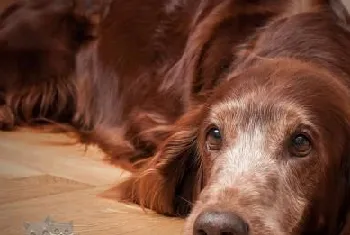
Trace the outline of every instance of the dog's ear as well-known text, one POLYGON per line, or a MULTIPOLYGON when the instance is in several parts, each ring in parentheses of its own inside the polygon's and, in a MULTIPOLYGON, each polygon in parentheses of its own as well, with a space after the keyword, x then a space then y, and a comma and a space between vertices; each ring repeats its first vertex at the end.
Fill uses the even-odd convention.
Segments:
MULTIPOLYGON (((350 144, 346 153, 345 155, 344 153, 342 165, 343 178, 345 186, 343 201, 343 205, 341 205, 341 209, 339 219, 338 217, 339 223, 338 227, 342 231, 338 233, 341 235, 346 235, 350 234, 350 204, 349 200, 350 196, 350 144)), ((350 142, 350 137, 348 137, 348 138, 350 142)))
POLYGON ((172 68, 168 72, 162 85, 162 90, 171 90, 180 94, 183 98, 185 104, 192 104, 193 100, 192 94, 199 92, 207 85, 210 89, 215 82, 216 76, 227 69, 231 60, 233 47, 239 44, 252 34, 259 27, 263 25, 266 20, 284 10, 285 3, 278 4, 276 0, 240 0, 234 1, 230 0, 218 1, 211 1, 202 1, 197 10, 193 15, 189 28, 189 36, 186 43, 183 55, 172 68), (230 32, 230 40, 225 40, 226 36, 223 31, 230 32), (211 55, 212 60, 206 61, 207 54, 211 55), (218 53, 220 58, 215 59, 215 53, 218 53), (206 79, 203 79, 203 74, 205 74, 206 79), (213 75, 206 77, 208 73, 213 75))
POLYGON ((197 109, 186 114, 175 124, 176 126, 172 134, 159 148, 157 152, 141 170, 119 185, 103 193, 101 196, 109 198, 116 199, 126 202, 136 203, 146 208, 152 209, 159 213, 170 215, 183 216, 187 215, 190 211, 193 203, 200 191, 202 186, 201 160, 197 150, 197 140, 198 126, 200 125, 201 109, 197 109))
POLYGON ((341 235, 346 235, 350 234, 350 213, 347 214, 347 220, 346 218, 345 224, 340 234, 341 235))
MULTIPOLYGON (((340 187, 339 193, 332 192, 333 200, 334 198, 334 203, 330 206, 337 209, 337 216, 332 216, 336 218, 336 231, 333 232, 333 234, 346 235, 350 235, 350 174, 350 114, 349 107, 345 105, 346 110, 344 113, 346 117, 346 121, 343 125, 346 129, 344 150, 343 151, 340 164, 340 170, 338 171, 340 175, 338 178, 337 183, 340 187)), ((346 100, 350 99, 347 95, 346 100)))

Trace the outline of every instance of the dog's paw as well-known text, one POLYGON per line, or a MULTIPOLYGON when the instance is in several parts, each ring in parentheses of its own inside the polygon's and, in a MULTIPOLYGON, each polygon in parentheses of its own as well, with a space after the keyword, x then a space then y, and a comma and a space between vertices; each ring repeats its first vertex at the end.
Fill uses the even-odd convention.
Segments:
POLYGON ((14 115, 12 111, 9 106, 5 105, 1 105, 0 108, 0 130, 5 131, 9 131, 13 129, 14 128, 15 120, 14 115))

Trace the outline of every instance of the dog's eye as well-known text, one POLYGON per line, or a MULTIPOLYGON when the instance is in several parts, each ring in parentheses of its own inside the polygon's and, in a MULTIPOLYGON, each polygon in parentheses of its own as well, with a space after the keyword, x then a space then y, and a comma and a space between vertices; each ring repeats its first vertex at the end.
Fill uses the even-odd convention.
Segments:
POLYGON ((216 127, 211 127, 207 133, 206 139, 208 150, 220 150, 222 142, 222 138, 220 130, 216 127))
POLYGON ((307 156, 310 152, 312 148, 311 142, 308 136, 304 134, 297 134, 292 138, 291 145, 291 153, 295 156, 299 157, 303 157, 307 156))

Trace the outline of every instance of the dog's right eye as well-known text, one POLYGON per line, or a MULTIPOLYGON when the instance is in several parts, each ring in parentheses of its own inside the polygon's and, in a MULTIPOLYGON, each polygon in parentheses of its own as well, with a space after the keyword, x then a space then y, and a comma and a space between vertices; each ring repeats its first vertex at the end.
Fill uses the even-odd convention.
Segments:
POLYGON ((306 134, 301 133, 294 136, 291 141, 290 150, 293 155, 299 157, 304 157, 308 155, 311 151, 312 149, 312 145, 310 139, 306 134))
POLYGON ((206 140, 208 150, 220 150, 222 143, 222 136, 220 131, 218 127, 211 127, 207 133, 206 140))

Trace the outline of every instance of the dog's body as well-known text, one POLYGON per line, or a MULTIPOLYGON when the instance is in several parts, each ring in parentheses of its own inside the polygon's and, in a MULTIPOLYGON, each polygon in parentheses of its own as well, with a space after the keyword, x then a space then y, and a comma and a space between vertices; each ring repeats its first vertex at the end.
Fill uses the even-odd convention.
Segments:
POLYGON ((255 235, 266 234, 347 234, 344 225, 349 208, 347 201, 350 191, 350 106, 350 51, 350 34, 346 28, 349 17, 345 9, 339 1, 237 1, 141 0, 100 2, 96 8, 79 2, 78 7, 69 1, 30 0, 17 2, 0 16, 0 91, 3 104, 0 109, 0 123, 6 128, 38 118, 44 118, 67 123, 75 128, 83 141, 96 144, 105 151, 109 162, 129 168, 135 161, 153 156, 137 173, 116 189, 111 189, 112 196, 138 203, 164 214, 186 215, 192 211, 187 223, 186 234, 251 234, 255 235), (333 206, 327 204, 331 197, 336 198, 333 206))
POLYGON ((2 79, 0 85, 3 106, 0 111, 3 115, 0 123, 6 128, 44 118, 73 125, 86 141, 98 144, 107 154, 112 163, 119 165, 125 160, 144 158, 153 155, 158 144, 166 138, 175 121, 189 109, 192 104, 203 101, 207 93, 217 84, 221 74, 227 69, 227 65, 233 60, 231 50, 233 45, 238 45, 246 40, 271 17, 283 11, 284 1, 273 4, 258 3, 252 2, 240 10, 241 3, 231 3, 226 16, 219 16, 218 22, 208 26, 207 32, 196 32, 197 25, 222 1, 177 1, 173 0, 153 1, 121 1, 101 2, 102 6, 99 25, 95 25, 90 18, 78 12, 69 0, 61 1, 33 1, 29 3, 20 0, 2 14, 0 38, 2 79), (189 76, 186 71, 192 56, 200 58, 200 63, 195 68, 196 77, 189 76), (219 59, 212 60, 211 54, 215 54, 219 59), (192 48, 193 43, 198 40, 197 48, 192 48), (195 49, 204 49, 197 55, 195 49))

